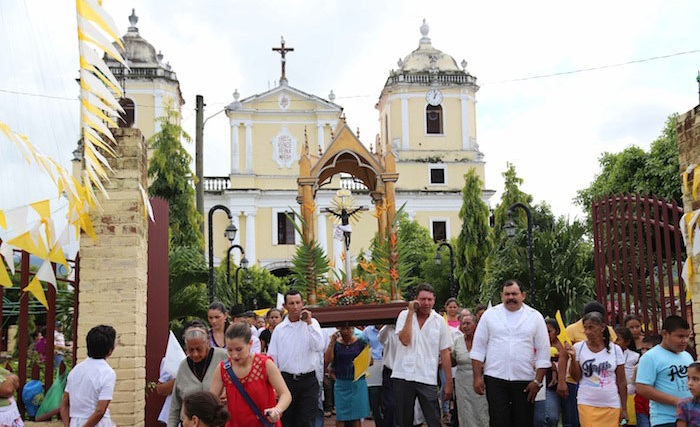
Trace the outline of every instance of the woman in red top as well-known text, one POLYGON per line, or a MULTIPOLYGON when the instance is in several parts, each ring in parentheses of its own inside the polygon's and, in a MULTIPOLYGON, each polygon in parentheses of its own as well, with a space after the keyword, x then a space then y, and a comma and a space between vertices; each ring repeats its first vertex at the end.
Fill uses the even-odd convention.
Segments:
MULTIPOLYGON (((250 327, 242 322, 230 326, 226 331, 225 340, 231 368, 245 390, 260 411, 272 425, 281 426, 281 415, 291 402, 291 395, 278 369, 270 357, 260 354, 252 354, 251 349, 252 344, 250 327), (276 398, 275 393, 279 398, 279 402, 276 398)), ((226 427, 241 427, 264 426, 238 390, 222 362, 217 368, 218 372, 213 376, 210 390, 218 396, 222 396, 224 388, 228 409, 231 415, 226 427)))

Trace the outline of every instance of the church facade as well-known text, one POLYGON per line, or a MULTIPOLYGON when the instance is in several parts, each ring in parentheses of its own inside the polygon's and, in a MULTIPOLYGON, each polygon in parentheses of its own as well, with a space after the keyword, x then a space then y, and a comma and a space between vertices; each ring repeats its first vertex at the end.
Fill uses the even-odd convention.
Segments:
MULTIPOLYGON (((472 167, 484 182, 484 160, 476 140, 476 78, 467 71, 465 61, 459 66, 452 57, 434 48, 428 34, 430 29, 424 20, 418 48, 399 61, 397 69, 391 71, 376 105, 380 126, 377 138, 363 144, 375 152, 393 151, 397 159, 396 210, 402 206, 409 216, 428 229, 435 241, 448 240, 457 236, 462 225, 459 216, 465 175, 472 167)), ((219 204, 227 206, 239 231, 234 242, 244 247, 247 259, 277 274, 286 274, 300 239, 289 219, 290 211, 299 212, 297 184, 300 156, 304 147, 319 157, 335 138, 339 125, 344 124, 343 108, 334 102, 333 92, 325 99, 291 86, 285 75, 286 53, 290 51, 282 41, 281 47, 273 49, 282 55, 282 75, 278 86, 265 92, 244 97, 234 92, 234 102, 226 107, 230 134, 230 174, 226 177, 204 177, 204 212, 219 204)), ((342 243, 333 239, 334 218, 326 209, 339 189, 350 190, 358 205, 368 208, 352 226, 352 257, 367 249, 377 229, 371 197, 366 188, 350 175, 340 174, 318 184, 315 202, 316 215, 315 238, 338 268, 341 264, 342 243)), ((216 214, 213 221, 215 258, 225 256, 229 243, 222 234, 229 222, 225 214, 216 214)), ((487 204, 494 192, 484 189, 482 198, 487 204)), ((233 251, 236 263, 240 258, 238 251, 233 251)))
MULTIPOLYGON (((315 156, 320 157, 334 140, 341 125, 352 126, 352 118, 345 119, 342 106, 335 103, 333 91, 325 99, 290 85, 285 74, 286 56, 292 49, 282 45, 272 49, 282 56, 282 74, 277 86, 267 91, 243 97, 236 91, 233 102, 226 107, 229 136, 229 176, 204 176, 204 220, 212 206, 223 205, 229 208, 238 231, 234 243, 242 246, 250 263, 259 265, 279 275, 287 274, 298 243, 302 240, 289 218, 292 212, 300 212, 298 188, 299 160, 305 147, 315 156)), ((369 141, 356 135, 373 154, 394 152, 399 177, 395 185, 396 205, 429 230, 435 241, 449 240, 458 236, 461 225, 459 217, 465 175, 472 167, 485 183, 483 155, 477 143, 476 120, 476 94, 479 88, 474 77, 467 70, 465 60, 460 65, 449 55, 435 48, 428 36, 429 28, 424 20, 417 49, 405 56, 389 74, 376 104, 380 128, 365 135, 378 134, 369 141)), ((138 18, 132 10, 129 29, 124 37, 128 70, 108 58, 104 59, 125 89, 123 105, 127 113, 121 118, 141 129, 146 139, 159 131, 158 117, 163 117, 167 104, 179 111, 184 103, 176 74, 155 48, 139 34, 138 18)), ((337 218, 327 211, 339 189, 349 190, 359 206, 364 208, 357 221, 352 223, 352 257, 367 249, 377 230, 372 197, 361 181, 349 175, 337 175, 317 185, 315 203, 316 216, 314 236, 337 269, 342 265, 342 242, 333 238, 337 218)), ((214 264, 221 262, 231 244, 223 235, 230 220, 220 211, 213 214, 214 264)), ((495 191, 484 189, 481 197, 487 204, 495 191)), ((238 264, 242 255, 239 251, 232 251, 233 261, 238 264)), ((205 237, 211 224, 205 223, 205 237)))

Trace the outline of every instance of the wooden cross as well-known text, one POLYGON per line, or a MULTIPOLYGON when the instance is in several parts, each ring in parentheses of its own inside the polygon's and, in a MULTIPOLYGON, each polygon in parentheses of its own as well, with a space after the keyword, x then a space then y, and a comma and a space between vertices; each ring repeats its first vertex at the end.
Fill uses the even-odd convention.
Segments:
POLYGON ((273 47, 272 50, 280 53, 281 57, 281 74, 280 83, 287 82, 285 70, 286 58, 286 53, 294 51, 294 48, 289 48, 285 47, 285 41, 283 37, 281 37, 281 47, 273 47))

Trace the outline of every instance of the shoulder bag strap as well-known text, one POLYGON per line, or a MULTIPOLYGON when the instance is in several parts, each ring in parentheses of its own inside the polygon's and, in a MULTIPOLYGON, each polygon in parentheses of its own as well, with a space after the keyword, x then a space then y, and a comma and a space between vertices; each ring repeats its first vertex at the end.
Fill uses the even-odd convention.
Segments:
POLYGON ((227 359, 224 364, 224 368, 225 368, 229 376, 241 395, 254 413, 257 419, 266 427, 272 427, 260 410, 245 390, 237 377, 233 371, 230 363, 227 359))

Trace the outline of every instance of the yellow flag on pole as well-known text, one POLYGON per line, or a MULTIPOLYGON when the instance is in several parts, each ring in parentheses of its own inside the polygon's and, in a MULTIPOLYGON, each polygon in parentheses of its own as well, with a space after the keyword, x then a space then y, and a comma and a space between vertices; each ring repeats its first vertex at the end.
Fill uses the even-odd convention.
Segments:
POLYGON ((560 329, 560 332, 558 336, 559 341, 564 345, 566 343, 572 344, 572 342, 567 333, 559 310, 556 311, 555 317, 560 329))
POLYGON ((370 345, 365 345, 364 349, 360 353, 353 361, 354 373, 354 381, 356 381, 360 378, 366 373, 369 368, 371 358, 370 355, 370 345))

